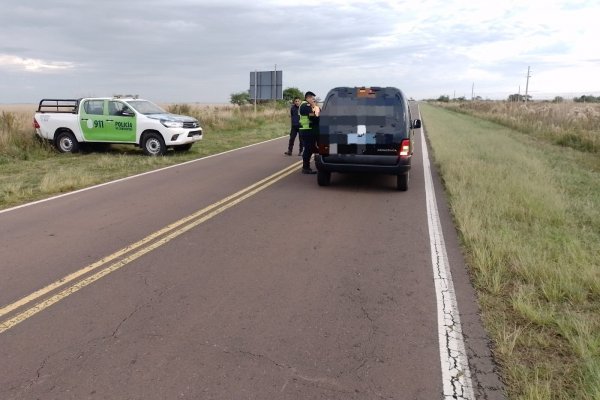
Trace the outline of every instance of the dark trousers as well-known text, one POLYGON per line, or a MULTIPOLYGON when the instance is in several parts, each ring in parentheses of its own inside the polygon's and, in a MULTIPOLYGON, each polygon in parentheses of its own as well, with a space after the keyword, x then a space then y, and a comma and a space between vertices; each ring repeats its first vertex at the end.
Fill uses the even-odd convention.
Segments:
POLYGON ((304 149, 302 155, 303 165, 303 169, 310 169, 310 159, 312 155, 316 150, 317 141, 317 137, 316 133, 312 130, 300 130, 300 137, 304 146, 304 149))
POLYGON ((290 131, 290 137, 288 145, 288 152, 292 152, 296 136, 298 136, 299 142, 299 152, 302 153, 303 149, 303 144, 301 135, 299 135, 299 125, 292 125, 290 131))

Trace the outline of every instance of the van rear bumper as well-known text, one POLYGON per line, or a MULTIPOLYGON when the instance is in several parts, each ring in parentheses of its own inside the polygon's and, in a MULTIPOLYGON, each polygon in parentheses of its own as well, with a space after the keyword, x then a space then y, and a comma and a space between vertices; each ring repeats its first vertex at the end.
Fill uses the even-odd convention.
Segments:
POLYGON ((341 156, 337 155, 333 156, 327 156, 315 155, 315 163, 318 170, 326 172, 357 173, 370 173, 379 174, 398 175, 407 173, 411 169, 410 158, 403 160, 395 156, 375 156, 353 155, 341 156))

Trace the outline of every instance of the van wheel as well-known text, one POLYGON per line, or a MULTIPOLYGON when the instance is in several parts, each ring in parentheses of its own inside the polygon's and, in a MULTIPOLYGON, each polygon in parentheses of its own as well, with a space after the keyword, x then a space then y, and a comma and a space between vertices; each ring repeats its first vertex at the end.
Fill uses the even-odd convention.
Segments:
POLYGON ((397 175, 397 190, 402 191, 406 191, 408 190, 409 176, 409 172, 407 172, 404 174, 397 175))
POLYGON ((144 136, 142 147, 146 155, 153 156, 161 156, 165 154, 167 150, 163 138, 159 134, 153 133, 149 133, 144 136))
POLYGON ((183 152, 188 151, 191 149, 192 145, 192 143, 188 143, 188 144, 181 145, 177 145, 173 146, 173 150, 176 152, 183 152))
POLYGON ((328 186, 330 185, 331 177, 331 172, 323 171, 319 171, 318 169, 317 174, 317 181, 319 186, 328 186))
POLYGON ((79 143, 71 132, 67 131, 62 131, 57 135, 55 144, 59 152, 64 153, 77 153, 79 150, 79 143))

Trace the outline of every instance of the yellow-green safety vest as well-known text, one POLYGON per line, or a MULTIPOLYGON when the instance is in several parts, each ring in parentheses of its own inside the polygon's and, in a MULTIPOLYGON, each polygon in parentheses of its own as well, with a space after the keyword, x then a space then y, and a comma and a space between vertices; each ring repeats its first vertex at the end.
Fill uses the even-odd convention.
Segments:
POLYGON ((309 116, 307 115, 301 115, 300 113, 300 109, 304 104, 308 104, 307 101, 303 101, 300 106, 298 110, 298 112, 300 116, 300 126, 299 130, 310 130, 310 123, 309 116))

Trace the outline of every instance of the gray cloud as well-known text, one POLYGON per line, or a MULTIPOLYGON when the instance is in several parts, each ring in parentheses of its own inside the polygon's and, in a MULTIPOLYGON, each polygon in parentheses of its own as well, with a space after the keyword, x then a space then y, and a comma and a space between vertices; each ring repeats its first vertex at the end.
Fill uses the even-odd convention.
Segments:
MULTIPOLYGON (((568 37, 559 38, 562 27, 539 19, 529 22, 531 10, 522 4, 501 8, 491 15, 478 5, 454 6, 438 0, 419 2, 321 2, 308 8, 302 3, 182 0, 164 1, 106 1, 93 3, 64 0, 48 2, 30 0, 2 11, 0 18, 0 102, 33 102, 43 97, 105 95, 124 92, 136 93, 159 102, 227 102, 230 93, 248 89, 249 71, 272 69, 275 65, 284 71, 284 85, 317 91, 322 97, 332 86, 369 84, 398 86, 414 97, 431 97, 457 90, 469 92, 474 79, 478 79, 477 86, 504 97, 518 85, 529 63, 538 62, 537 68, 553 68, 551 59, 564 55, 560 68, 580 62, 569 57, 573 47, 568 37), (529 49, 525 44, 545 37, 549 42, 529 49), (512 46, 515 51, 497 54, 512 46)), ((593 4, 581 2, 564 12, 589 12, 593 4)))

